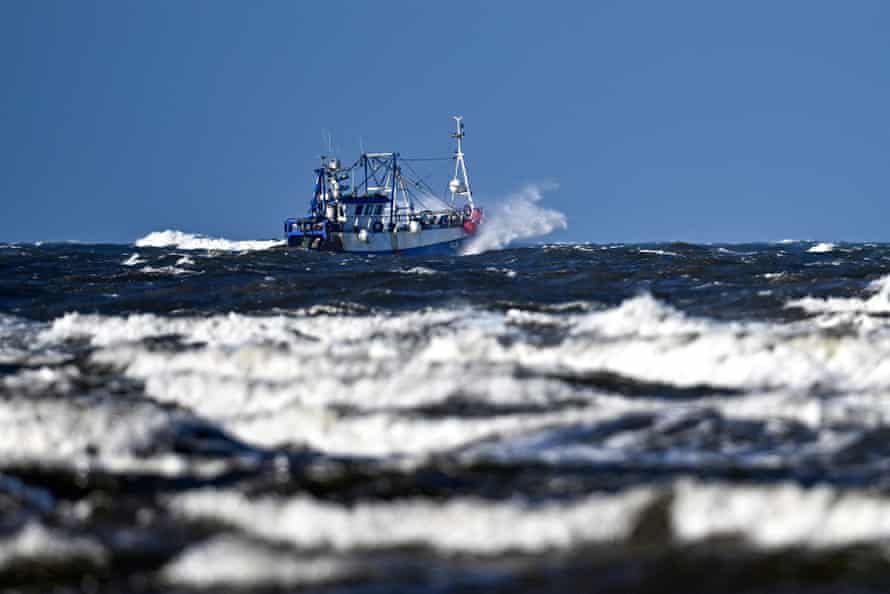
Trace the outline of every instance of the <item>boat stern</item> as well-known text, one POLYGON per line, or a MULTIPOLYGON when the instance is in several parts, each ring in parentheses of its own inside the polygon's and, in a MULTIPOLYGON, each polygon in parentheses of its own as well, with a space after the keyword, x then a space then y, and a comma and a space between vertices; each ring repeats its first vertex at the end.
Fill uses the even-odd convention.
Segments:
POLYGON ((310 218, 289 218, 284 221, 284 236, 289 247, 300 247, 314 249, 333 249, 333 238, 330 231, 329 220, 310 218))

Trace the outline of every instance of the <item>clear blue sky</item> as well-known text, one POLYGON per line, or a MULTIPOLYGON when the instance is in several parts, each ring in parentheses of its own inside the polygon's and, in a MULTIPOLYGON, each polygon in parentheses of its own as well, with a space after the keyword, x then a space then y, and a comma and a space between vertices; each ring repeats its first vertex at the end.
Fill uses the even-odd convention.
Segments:
POLYGON ((312 189, 311 171, 324 147, 320 130, 329 129, 345 161, 357 156, 360 137, 368 150, 395 150, 420 156, 450 154, 451 114, 466 116, 468 161, 478 200, 493 201, 531 181, 556 180, 561 187, 545 200, 569 216, 570 228, 557 239, 583 241, 733 241, 799 238, 890 241, 890 3, 881 1, 611 2, 307 2, 3 0, 0 9, 0 241, 37 240, 131 241, 153 230, 170 228, 234 238, 277 237, 284 216, 303 213, 312 189))

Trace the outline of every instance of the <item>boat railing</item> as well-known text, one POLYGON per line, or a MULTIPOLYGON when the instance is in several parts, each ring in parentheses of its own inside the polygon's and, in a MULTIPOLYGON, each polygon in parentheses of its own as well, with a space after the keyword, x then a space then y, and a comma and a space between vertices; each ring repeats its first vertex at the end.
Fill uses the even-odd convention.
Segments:
POLYGON ((440 226, 443 222, 448 224, 448 226, 459 226, 462 222, 462 216, 459 211, 452 209, 434 210, 413 211, 405 213, 398 213, 393 216, 395 223, 409 223, 413 221, 417 221, 427 226, 440 226))
POLYGON ((379 223, 385 227, 394 224, 398 226, 408 225, 412 222, 418 222, 424 227, 446 227, 462 225, 464 217, 459 211, 451 209, 450 210, 432 211, 427 210, 393 214, 385 213, 370 215, 362 215, 351 218, 352 226, 356 228, 370 228, 379 223))

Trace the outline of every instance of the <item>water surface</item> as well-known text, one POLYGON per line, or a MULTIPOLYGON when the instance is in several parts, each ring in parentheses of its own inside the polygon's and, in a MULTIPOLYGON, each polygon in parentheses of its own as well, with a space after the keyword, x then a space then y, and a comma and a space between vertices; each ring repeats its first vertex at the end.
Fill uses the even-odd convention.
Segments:
POLYGON ((303 590, 340 592, 575 591, 604 592, 794 592, 887 591, 886 543, 890 532, 890 430, 890 245, 796 242, 742 245, 543 245, 451 258, 370 257, 289 251, 269 242, 209 242, 182 236, 152 245, 0 244, 0 585, 23 592, 270 592, 303 590))

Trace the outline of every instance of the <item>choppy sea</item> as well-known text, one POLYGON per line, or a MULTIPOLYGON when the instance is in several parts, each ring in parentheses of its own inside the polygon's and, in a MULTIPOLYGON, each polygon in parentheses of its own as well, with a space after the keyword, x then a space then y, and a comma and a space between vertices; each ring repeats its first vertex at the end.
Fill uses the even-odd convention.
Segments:
POLYGON ((887 592, 890 583, 890 245, 800 242, 740 245, 538 245, 452 258, 371 257, 290 251, 273 242, 238 242, 159 232, 131 245, 0 244, 0 590, 31 593, 266 592, 312 591, 345 593, 554 592, 887 592))

